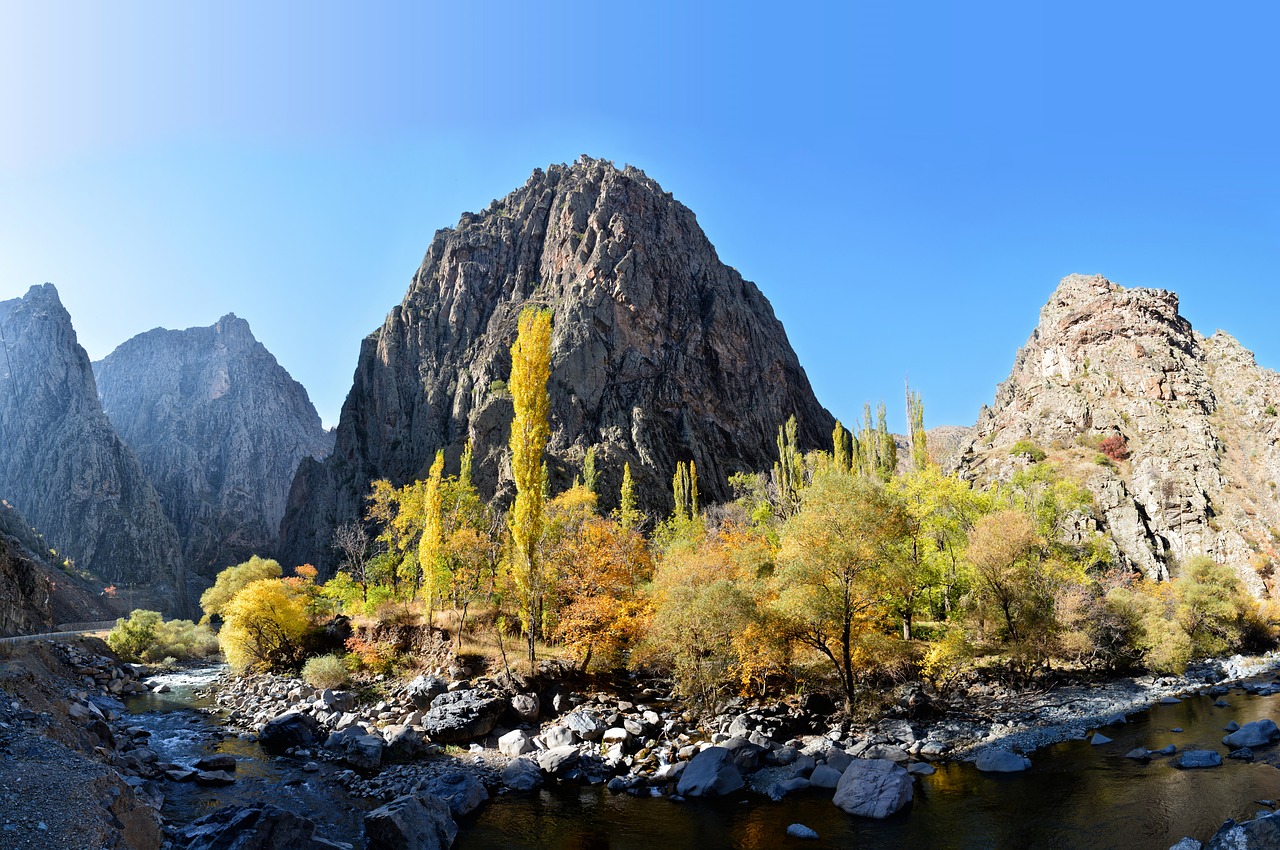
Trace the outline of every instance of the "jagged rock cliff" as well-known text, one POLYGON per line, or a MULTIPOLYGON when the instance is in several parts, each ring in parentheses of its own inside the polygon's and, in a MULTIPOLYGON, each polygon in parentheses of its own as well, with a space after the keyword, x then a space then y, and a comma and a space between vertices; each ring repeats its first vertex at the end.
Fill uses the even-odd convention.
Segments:
POLYGON ((5 350, 0 358, 0 493, 40 530, 54 549, 109 582, 137 587, 135 601, 171 612, 186 611, 185 575, 176 532, 161 509, 157 495, 131 450, 119 438, 101 409, 88 356, 78 343, 70 318, 52 285, 33 286, 23 298, 0 302, 0 326, 5 350))
POLYGON ((1178 312, 1178 296, 1162 290, 1121 287, 1099 276, 1072 275, 1063 279, 1042 311, 1037 329, 1017 356, 1011 376, 999 386, 993 407, 983 409, 974 439, 960 465, 963 475, 981 480, 1006 476, 1027 460, 1009 454, 1016 441, 1027 440, 1042 448, 1066 473, 1084 482, 1095 496, 1099 515, 1116 544, 1122 561, 1152 577, 1166 577, 1191 555, 1204 554, 1235 566, 1253 591, 1262 592, 1275 564, 1280 514, 1276 482, 1280 480, 1280 376, 1257 365, 1252 354, 1224 332, 1204 338, 1178 312), (1099 450, 1104 439, 1120 459, 1111 461, 1099 450))
POLYGON ((253 555, 273 553, 292 479, 303 456, 323 459, 332 448, 333 434, 324 430, 307 393, 254 337, 247 322, 230 313, 212 326, 176 331, 157 328, 130 339, 94 366, 99 394, 107 416, 141 462, 181 540, 186 568, 206 578, 253 555))
POLYGON ((330 564, 329 536, 334 525, 355 517, 371 480, 385 476, 398 484, 424 475, 437 449, 444 448, 452 471, 468 437, 476 449, 476 480, 482 491, 502 497, 511 487, 505 454, 513 406, 505 389, 518 313, 527 304, 545 306, 553 312, 550 471, 553 492, 569 484, 589 446, 597 446, 603 506, 609 507, 620 483, 623 463, 629 461, 643 507, 658 514, 670 510, 670 479, 677 461, 696 460, 705 501, 726 498, 731 472, 767 469, 774 459, 776 428, 795 413, 805 448, 827 446, 835 420, 818 403, 780 324, 759 289, 720 261, 692 213, 642 172, 583 157, 576 164, 535 171, 524 187, 435 236, 403 302, 363 344, 352 388, 341 415, 335 451, 327 463, 302 462, 282 528, 282 548, 289 560, 330 564))

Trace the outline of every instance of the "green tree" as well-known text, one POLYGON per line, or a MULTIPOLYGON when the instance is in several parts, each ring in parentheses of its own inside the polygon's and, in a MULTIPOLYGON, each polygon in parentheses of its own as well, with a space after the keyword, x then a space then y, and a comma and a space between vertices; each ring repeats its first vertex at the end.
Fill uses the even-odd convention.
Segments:
POLYGON ((798 423, 794 414, 779 428, 776 440, 778 458, 773 467, 773 486, 776 493, 775 514, 781 518, 786 518, 794 514, 799 508, 801 493, 805 485, 805 473, 803 456, 798 446, 798 423))
POLYGON ((675 506, 673 516, 678 520, 691 520, 699 514, 698 503, 697 471, 694 461, 687 463, 678 462, 673 480, 673 491, 675 506))
POLYGON ((583 484, 592 494, 598 494, 598 474, 596 464, 596 447, 593 445, 587 449, 584 459, 583 468, 583 484))
POLYGON ((833 460, 837 469, 844 472, 850 472, 853 468, 854 453, 851 433, 837 420, 833 432, 833 460))
POLYGON ((536 665, 536 642, 539 628, 538 617, 543 591, 537 548, 542 532, 544 497, 546 478, 543 454, 549 438, 549 397, 547 387, 550 375, 551 316, 549 312, 527 307, 520 315, 516 340, 511 349, 512 369, 508 386, 512 395, 515 415, 511 426, 510 445, 513 475, 517 493, 510 517, 510 525, 514 551, 516 581, 521 593, 530 667, 536 665))
POLYGON ((640 513, 637 507, 633 481, 629 463, 624 463, 623 476, 620 493, 620 502, 618 512, 618 521, 624 529, 629 531, 638 529, 640 522, 640 513))
POLYGON ((908 436, 912 465, 915 470, 923 470, 929 463, 929 457, 926 434, 923 422, 924 418, 924 410, 922 401, 919 393, 912 392, 908 386, 906 392, 908 423, 909 427, 908 436))

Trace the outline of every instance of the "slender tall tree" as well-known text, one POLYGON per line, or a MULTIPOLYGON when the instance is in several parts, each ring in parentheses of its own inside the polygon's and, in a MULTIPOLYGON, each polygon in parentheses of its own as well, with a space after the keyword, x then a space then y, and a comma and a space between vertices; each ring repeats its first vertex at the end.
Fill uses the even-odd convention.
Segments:
POLYGON ((549 439, 549 396, 547 388, 550 372, 551 312, 530 307, 525 309, 519 317, 517 338, 511 349, 512 369, 508 386, 512 396, 514 411, 510 440, 511 459, 517 494, 510 516, 510 525, 514 549, 516 578, 522 594, 530 668, 536 664, 536 641, 538 636, 543 590, 537 550, 542 531, 546 481, 546 468, 543 462, 543 454, 549 439))
POLYGON ((929 458, 926 433, 924 427, 924 409, 921 397, 918 392, 913 392, 907 383, 906 392, 907 415, 909 428, 908 437, 912 466, 915 470, 920 471, 924 470, 928 464, 929 458))
POLYGON ((618 512, 618 521, 623 528, 628 531, 635 530, 639 524, 639 516, 631 471, 628 463, 624 463, 623 477, 620 494, 620 504, 618 512))

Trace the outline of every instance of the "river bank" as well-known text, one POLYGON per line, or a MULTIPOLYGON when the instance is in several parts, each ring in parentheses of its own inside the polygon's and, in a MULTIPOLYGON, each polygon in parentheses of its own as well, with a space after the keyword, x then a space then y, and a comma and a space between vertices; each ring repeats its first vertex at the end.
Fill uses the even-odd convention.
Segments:
MULTIPOLYGON (((1022 819, 1024 831, 1045 820, 1045 812, 1023 798, 1069 800, 1077 785, 1091 789, 1093 817, 1102 823, 1140 788, 1144 797, 1190 793, 1200 817, 1195 822, 1176 814, 1152 827, 1150 812, 1135 816, 1155 832, 1187 828, 1205 838, 1223 819, 1254 814, 1253 798, 1280 799, 1280 772, 1274 750, 1258 750, 1251 765, 1233 761, 1209 784, 1156 755, 1152 765, 1123 757, 1135 748, 1213 748, 1224 724, 1275 716, 1276 657, 1224 659, 1195 666, 1184 676, 1069 682, 1038 692, 978 684, 947 703, 934 699, 925 712, 905 698, 899 715, 860 725, 842 721, 819 697, 735 706, 701 722, 656 681, 629 680, 615 692, 592 691, 571 677, 449 679, 442 671, 364 691, 325 691, 282 676, 229 677, 214 669, 142 679, 143 670, 116 661, 100 642, 34 645, 9 657, 0 686, 0 746, 7 755, 0 812, 5 847, 126 848, 156 850, 165 839, 175 848, 190 847, 189 824, 215 811, 282 806, 326 847, 366 846, 371 814, 408 799, 437 801, 440 846, 456 831, 459 848, 491 846, 496 834, 526 835, 510 847, 563 847, 557 831, 613 829, 608 847, 630 847, 625 837, 641 822, 649 833, 706 832, 706 847, 784 846, 785 818, 815 824, 826 835, 856 837, 864 846, 893 846, 906 835, 935 843, 948 833, 981 835, 989 826, 975 816, 1022 819), (910 772, 915 810, 880 821, 846 815, 831 800, 851 764, 884 761, 910 772), (1018 777, 984 779, 971 763, 992 750, 1030 755, 1035 767, 1018 777), (732 753, 712 783, 689 780, 704 749, 732 753), (90 793, 105 814, 87 818, 73 803, 90 793), (1107 747, 1091 747, 1084 737, 1099 728, 1111 740, 1107 747), (26 788, 39 789, 40 807, 25 805, 26 788), (77 838, 74 831, 96 821, 90 838, 77 838), (1109 782, 1105 795, 1089 783, 1109 782)), ((1107 844, 1104 838, 1063 847, 1171 846, 1163 834, 1141 845, 1107 844)), ((984 845, 954 841, 936 846, 1018 846, 1013 838, 984 845)))

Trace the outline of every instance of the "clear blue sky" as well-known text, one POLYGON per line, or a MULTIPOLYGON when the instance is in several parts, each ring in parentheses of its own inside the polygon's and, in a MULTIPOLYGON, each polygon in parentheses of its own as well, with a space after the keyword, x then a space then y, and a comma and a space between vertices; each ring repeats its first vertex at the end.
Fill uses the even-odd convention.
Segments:
POLYGON ((148 328, 204 325, 235 311, 310 392, 326 424, 335 424, 361 340, 401 299, 434 231, 523 183, 531 169, 586 153, 641 167, 694 211, 721 255, 769 296, 824 405, 848 421, 866 400, 885 399, 900 430, 903 375, 924 393, 928 424, 971 424, 1007 370, 1060 276, 1079 271, 1180 292, 1184 314, 1202 331, 1227 328, 1271 367, 1280 366, 1276 272, 1280 265, 1280 14, 1271 3, 689 3, 178 3, 0 2, 0 300, 20 295, 33 283, 55 282, 92 358, 148 328))

